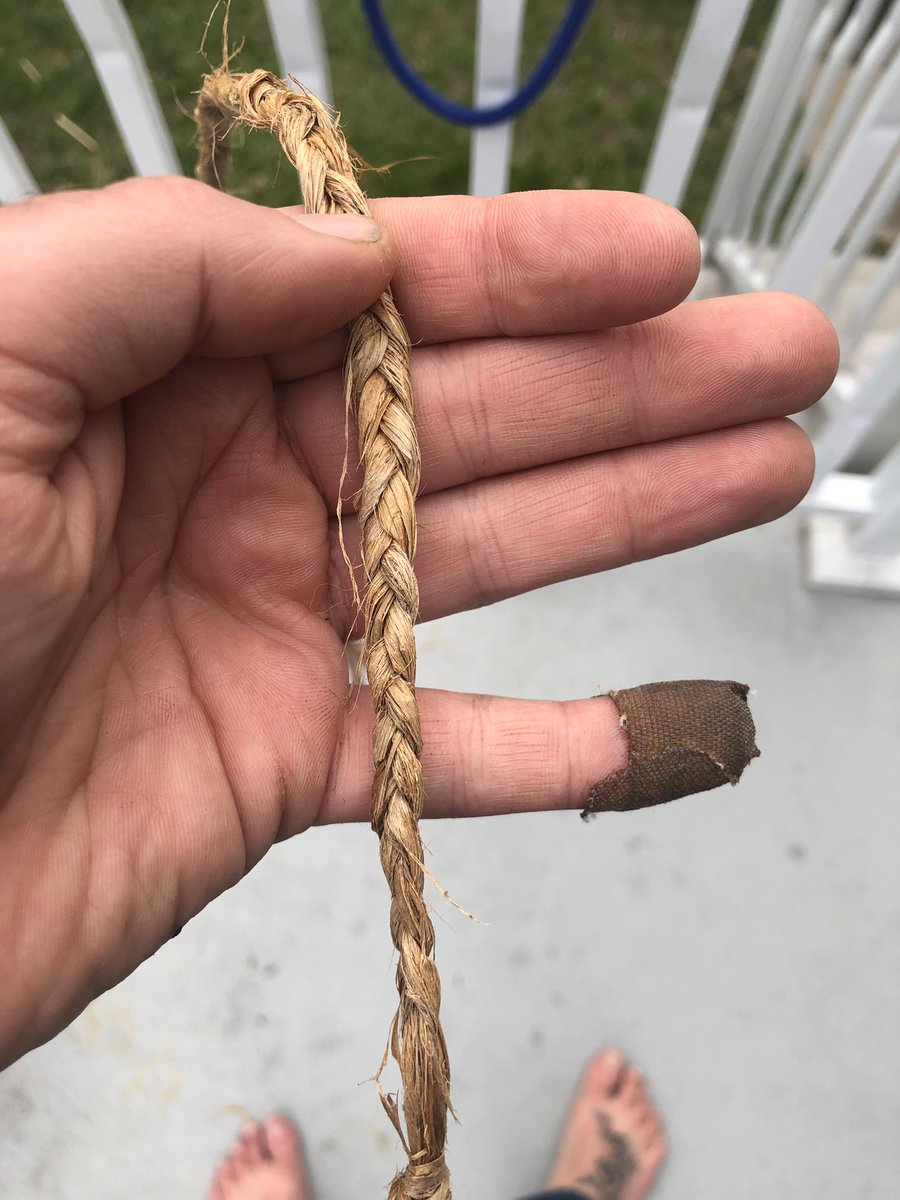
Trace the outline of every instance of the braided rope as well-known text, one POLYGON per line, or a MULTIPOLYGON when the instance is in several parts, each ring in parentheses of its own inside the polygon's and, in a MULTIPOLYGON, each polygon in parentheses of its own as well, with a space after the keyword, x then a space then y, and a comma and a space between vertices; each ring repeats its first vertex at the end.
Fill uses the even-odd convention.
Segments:
MULTIPOLYGON (((398 1007, 388 1042, 401 1071, 403 1123, 395 1097, 382 1093, 382 1102, 407 1151, 409 1163, 390 1184, 389 1200, 452 1200, 444 1150, 449 1104, 449 1063, 440 1018, 440 979, 433 959, 434 931, 423 897, 423 848, 418 826, 423 801, 420 722, 415 690, 416 653, 413 629, 418 610, 418 588, 412 565, 416 547, 415 497, 419 486, 420 458, 410 390, 408 335, 389 290, 352 324, 345 371, 346 393, 357 424, 363 480, 357 506, 367 587, 365 598, 365 655, 374 711, 372 827, 379 836, 381 861, 391 894, 390 929, 397 956, 398 1007)), ((297 171, 308 212, 369 214, 343 135, 328 110, 310 93, 294 91, 273 75, 261 70, 233 76, 224 66, 205 77, 195 113, 201 141, 197 177, 220 188, 227 170, 230 132, 237 122, 273 133, 297 171)))

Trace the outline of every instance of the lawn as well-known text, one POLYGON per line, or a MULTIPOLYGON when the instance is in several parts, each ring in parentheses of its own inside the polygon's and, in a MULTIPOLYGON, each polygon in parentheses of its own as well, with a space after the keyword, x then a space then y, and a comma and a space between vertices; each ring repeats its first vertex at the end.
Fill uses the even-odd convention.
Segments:
MULTIPOLYGON (((569 61, 547 91, 517 123, 512 174, 512 188, 591 187, 638 189, 694 0, 599 0, 569 61)), ((8 0, 0 12, 0 113, 43 189, 101 185, 129 174, 128 161, 85 53, 60 0, 8 0)), ((336 105, 355 151, 371 165, 395 163, 389 173, 368 173, 364 184, 371 194, 431 194, 466 190, 468 133, 426 112, 393 80, 372 45, 357 0, 321 0, 336 105)), ((198 49, 213 0, 125 0, 185 171, 192 171, 194 154, 193 95, 205 66, 198 49)), ((460 102, 470 101, 475 19, 475 0, 438 6, 423 0, 390 0, 386 7, 403 50, 431 84, 460 102)), ((694 221, 700 219, 775 0, 757 0, 703 149, 683 208, 694 221)), ((232 189, 264 204, 289 203, 297 196, 292 173, 280 166, 277 150, 265 135, 247 134, 237 154, 232 189)), ((262 0, 232 0, 230 24, 233 40, 245 39, 237 68, 277 67, 262 0)), ((537 61, 566 7, 566 0, 532 0, 527 15, 523 66, 527 70, 537 61)), ((219 45, 220 10, 208 40, 209 54, 219 45)))

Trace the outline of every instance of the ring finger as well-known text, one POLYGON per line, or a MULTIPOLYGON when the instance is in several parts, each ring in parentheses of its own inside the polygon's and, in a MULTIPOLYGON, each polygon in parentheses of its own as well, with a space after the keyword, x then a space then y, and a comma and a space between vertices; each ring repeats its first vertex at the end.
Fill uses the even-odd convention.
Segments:
MULTIPOLYGON (((813 454, 806 435, 790 421, 781 419, 577 459, 449 490, 423 499, 419 505, 419 549, 416 564, 423 621, 487 604, 542 586, 686 548, 779 517, 800 501, 812 478, 813 454)), ((338 543, 336 521, 331 521, 331 620, 346 631, 354 613, 347 569, 338 543)), ((359 561, 359 531, 355 518, 344 521, 344 540, 352 561, 359 561)))

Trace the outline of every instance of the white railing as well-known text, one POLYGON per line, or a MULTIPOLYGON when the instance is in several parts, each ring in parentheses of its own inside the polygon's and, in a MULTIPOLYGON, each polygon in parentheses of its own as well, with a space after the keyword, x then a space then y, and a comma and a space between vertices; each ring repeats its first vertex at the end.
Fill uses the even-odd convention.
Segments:
MULTIPOLYGON (((842 366, 834 385, 818 408, 816 482, 806 502, 808 577, 812 585, 900 594, 900 239, 887 228, 900 203, 900 0, 780 0, 713 193, 702 231, 707 266, 718 268, 724 289, 784 289, 813 298, 833 317, 842 342, 842 366)), ((647 167, 642 190, 676 205, 681 202, 752 0, 698 0, 647 167)), ((93 64, 136 174, 179 171, 178 162, 139 46, 120 0, 64 0, 93 64)), ((474 88, 475 104, 486 107, 516 91, 526 0, 479 0, 474 88)), ((281 72, 331 98, 327 55, 317 0, 264 0, 281 72)), ((470 152, 470 190, 478 195, 507 189, 514 128, 509 122, 473 131, 470 152)), ((0 201, 38 190, 27 166, 0 121, 0 201)))
MULTIPOLYGON (((717 266, 733 289, 783 289, 815 299, 835 322, 841 341, 842 363, 836 382, 818 407, 817 478, 806 502, 807 577, 814 586, 900 595, 900 296, 900 238, 887 227, 900 202, 900 1, 868 0, 783 0, 775 17, 719 177, 702 231, 707 262, 717 266), (878 256, 868 253, 880 241, 878 256)), ((676 204, 681 197, 721 78, 721 64, 711 87, 698 86, 713 59, 716 36, 735 41, 748 4, 705 0, 698 6, 673 84, 643 190, 676 204)))

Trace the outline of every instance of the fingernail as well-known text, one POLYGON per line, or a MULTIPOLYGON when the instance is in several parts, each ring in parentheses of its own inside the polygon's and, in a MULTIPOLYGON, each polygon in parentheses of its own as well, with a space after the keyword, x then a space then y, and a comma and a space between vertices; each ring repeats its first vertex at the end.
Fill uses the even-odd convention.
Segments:
POLYGON ((292 220, 319 233, 359 242, 376 241, 380 236, 380 228, 374 221, 365 216, 357 214, 328 214, 288 213, 292 220))

